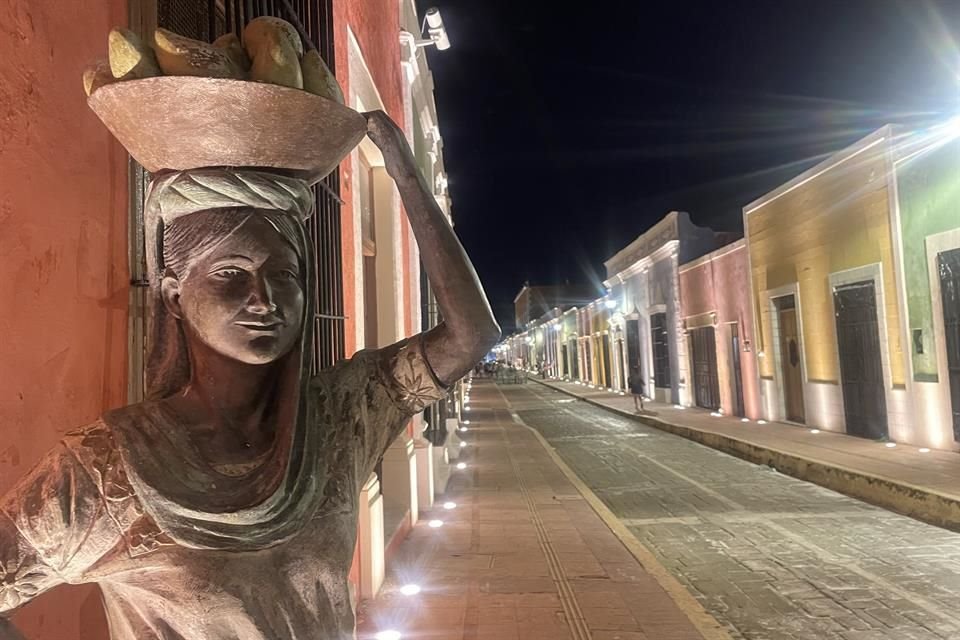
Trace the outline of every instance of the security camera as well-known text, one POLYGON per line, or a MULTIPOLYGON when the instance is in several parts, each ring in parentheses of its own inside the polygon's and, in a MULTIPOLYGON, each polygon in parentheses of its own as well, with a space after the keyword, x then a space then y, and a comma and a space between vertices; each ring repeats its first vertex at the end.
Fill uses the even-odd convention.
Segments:
POLYGON ((430 38, 438 50, 447 50, 451 46, 438 8, 434 7, 427 10, 426 15, 427 30, 430 38))

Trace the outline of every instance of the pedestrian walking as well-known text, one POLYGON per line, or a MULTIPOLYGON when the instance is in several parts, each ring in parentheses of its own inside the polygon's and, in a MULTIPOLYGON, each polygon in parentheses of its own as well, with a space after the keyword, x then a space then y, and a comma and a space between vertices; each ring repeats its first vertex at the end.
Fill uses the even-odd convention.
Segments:
POLYGON ((639 368, 635 366, 631 370, 628 380, 628 385, 634 400, 635 408, 637 413, 644 411, 644 394, 645 384, 639 368))

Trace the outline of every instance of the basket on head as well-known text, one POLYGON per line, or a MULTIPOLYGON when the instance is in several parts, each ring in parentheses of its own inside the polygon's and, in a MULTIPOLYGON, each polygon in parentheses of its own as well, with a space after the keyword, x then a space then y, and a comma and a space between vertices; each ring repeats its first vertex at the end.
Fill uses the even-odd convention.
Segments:
POLYGON ((314 184, 331 172, 366 134, 366 119, 358 112, 334 101, 296 89, 265 83, 205 77, 159 76, 110 84, 97 88, 88 99, 88 104, 135 160, 151 173, 221 166, 269 168, 283 170, 314 184))

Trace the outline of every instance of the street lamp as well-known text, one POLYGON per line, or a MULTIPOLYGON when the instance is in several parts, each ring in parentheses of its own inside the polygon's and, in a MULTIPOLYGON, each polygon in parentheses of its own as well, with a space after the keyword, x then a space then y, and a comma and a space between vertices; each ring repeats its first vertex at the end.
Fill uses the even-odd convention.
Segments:
MULTIPOLYGON (((423 30, 427 31, 427 38, 421 39, 406 30, 401 29, 401 40, 407 47, 412 46, 413 50, 409 54, 412 60, 415 50, 432 45, 442 51, 449 49, 451 45, 438 8, 434 7, 427 10, 421 29, 421 37, 423 30)), ((446 180, 444 176, 442 187, 446 188, 446 180)), ((438 174, 438 181, 442 178, 438 174)), ((438 182, 437 187, 442 185, 438 182)))
POLYGON ((451 46, 438 8, 432 7, 426 11, 426 21, 431 42, 436 46, 437 50, 447 50, 451 46))

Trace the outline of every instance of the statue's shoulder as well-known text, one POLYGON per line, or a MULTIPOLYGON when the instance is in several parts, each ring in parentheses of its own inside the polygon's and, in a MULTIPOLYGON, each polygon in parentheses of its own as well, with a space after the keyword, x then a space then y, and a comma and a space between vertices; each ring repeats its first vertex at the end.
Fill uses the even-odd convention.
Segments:
POLYGON ((363 385, 368 378, 375 374, 379 360, 380 350, 371 348, 358 351, 348 358, 338 360, 335 364, 320 371, 311 377, 311 387, 315 390, 330 392, 338 389, 343 390, 363 385))
POLYGON ((173 542, 168 537, 145 512, 139 497, 130 481, 121 454, 116 430, 139 424, 156 408, 154 403, 147 402, 130 405, 107 412, 97 421, 69 432, 63 437, 63 443, 85 469, 103 497, 110 516, 121 530, 131 556, 137 556, 173 542))

